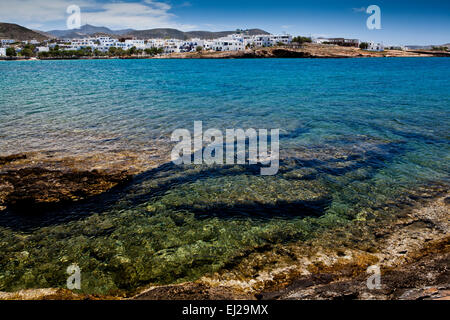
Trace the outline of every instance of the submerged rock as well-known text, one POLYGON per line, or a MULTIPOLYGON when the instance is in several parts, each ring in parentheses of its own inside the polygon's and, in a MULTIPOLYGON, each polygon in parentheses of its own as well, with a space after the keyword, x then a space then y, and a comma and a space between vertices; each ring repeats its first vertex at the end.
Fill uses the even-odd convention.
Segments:
POLYGON ((24 154, 16 154, 14 155, 7 156, 3 157, 0 157, 0 165, 8 164, 9 163, 19 160, 25 159, 28 157, 24 154))
POLYGON ((230 299, 255 299, 272 300, 276 299, 299 300, 319 299, 330 300, 366 299, 433 300, 450 300, 450 275, 448 271, 448 265, 450 257, 448 213, 444 196, 411 210, 403 217, 390 224, 375 227, 376 238, 371 251, 362 249, 357 243, 343 247, 343 243, 336 241, 335 245, 326 239, 333 234, 323 233, 323 239, 315 239, 310 242, 293 243, 287 246, 278 246, 268 247, 267 251, 251 253, 231 268, 203 278, 196 282, 173 286, 152 287, 135 296, 134 299, 169 299, 179 294, 188 299, 214 299, 226 296, 230 299), (367 285, 368 274, 366 269, 374 264, 381 268, 381 287, 377 289, 369 289, 367 285), (214 288, 221 288, 217 296, 210 294, 216 292, 214 288))
POLYGON ((171 146, 158 144, 158 148, 150 147, 146 150, 112 150, 105 152, 95 152, 75 154, 69 154, 65 152, 47 151, 31 152, 4 156, 0 156, 0 211, 8 208, 27 214, 45 211, 59 205, 76 202, 98 195, 128 181, 134 176, 153 168, 166 161, 165 157, 171 153, 166 150, 171 146))
POLYGON ((0 173, 0 205, 5 208, 6 207, 24 214, 33 214, 44 211, 55 206, 67 203, 83 200, 89 197, 100 194, 116 186, 129 180, 132 176, 125 171, 119 172, 112 172, 95 170, 89 171, 66 170, 68 171, 51 170, 35 167, 16 170, 11 170, 6 172, 0 173))

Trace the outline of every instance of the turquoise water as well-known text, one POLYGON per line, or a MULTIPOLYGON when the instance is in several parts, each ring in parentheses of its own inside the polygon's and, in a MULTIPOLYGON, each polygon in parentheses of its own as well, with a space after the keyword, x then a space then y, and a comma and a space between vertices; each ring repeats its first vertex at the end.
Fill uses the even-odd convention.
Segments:
POLYGON ((437 183, 448 187, 449 164, 450 94, 448 83, 450 58, 375 58, 365 59, 162 60, 113 60, 0 62, 0 156, 28 152, 57 152, 68 155, 124 150, 138 151, 156 147, 164 158, 172 130, 179 128, 193 129, 193 121, 203 121, 203 128, 281 128, 281 169, 275 177, 260 177, 258 168, 243 166, 210 167, 202 166, 177 167, 162 161, 159 167, 142 173, 127 187, 97 198, 93 202, 65 209, 36 220, 5 214, 0 219, 0 290, 45 287, 65 287, 66 267, 73 263, 79 264, 83 272, 82 292, 105 293, 128 292, 151 283, 170 283, 191 280, 229 267, 230 263, 247 252, 278 243, 290 243, 309 239, 322 229, 353 222, 383 219, 396 214, 395 200, 437 183))

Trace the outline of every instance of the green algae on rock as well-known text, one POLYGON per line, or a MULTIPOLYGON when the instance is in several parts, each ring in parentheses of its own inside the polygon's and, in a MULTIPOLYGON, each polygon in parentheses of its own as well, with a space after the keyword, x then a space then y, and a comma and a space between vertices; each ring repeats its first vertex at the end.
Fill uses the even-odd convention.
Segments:
POLYGON ((280 174, 274 177, 260 177, 256 166, 176 166, 169 163, 137 175, 129 184, 93 198, 77 205, 59 209, 52 214, 54 220, 38 222, 33 228, 21 230, 19 225, 12 223, 14 216, 4 216, 1 222, 0 262, 4 267, 0 282, 0 290, 13 291, 32 288, 64 287, 67 278, 66 267, 76 263, 82 270, 82 294, 129 295, 151 284, 173 284, 196 280, 202 277, 229 270, 235 277, 245 279, 254 277, 266 268, 270 269, 271 263, 263 263, 264 267, 238 269, 239 263, 249 257, 258 259, 275 248, 281 252, 289 245, 318 238, 325 244, 339 243, 347 247, 358 246, 368 251, 373 245, 373 237, 365 226, 393 218, 400 209, 395 203, 404 198, 406 203, 414 201, 407 197, 419 188, 413 184, 410 189, 400 188, 391 180, 379 179, 380 171, 386 169, 383 163, 402 150, 384 142, 366 140, 356 152, 345 148, 323 148, 320 157, 312 156, 303 150, 289 152, 290 156, 281 161, 280 174), (372 191, 378 197, 366 197, 372 191), (348 228, 354 223, 357 227, 348 228))

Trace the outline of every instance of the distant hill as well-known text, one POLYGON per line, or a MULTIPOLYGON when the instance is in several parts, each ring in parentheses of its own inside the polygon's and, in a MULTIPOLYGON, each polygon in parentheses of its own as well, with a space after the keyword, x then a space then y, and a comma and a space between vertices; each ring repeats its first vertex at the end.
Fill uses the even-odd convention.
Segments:
POLYGON ((431 49, 432 46, 415 45, 408 45, 406 46, 408 49, 415 50, 420 50, 431 49))
MULTIPOLYGON (((238 32, 235 30, 231 31, 214 32, 202 31, 196 31, 186 32, 187 37, 190 38, 211 39, 222 37, 224 37, 228 35, 238 32)), ((241 31, 251 36, 256 35, 266 35, 270 34, 270 33, 260 29, 250 29, 246 30, 241 31)))
POLYGON ((56 37, 52 35, 42 31, 38 30, 31 30, 42 35, 50 39, 55 39, 56 37))
MULTIPOLYGON (((56 30, 48 31, 47 33, 59 38, 80 38, 97 35, 124 36, 131 36, 144 39, 155 38, 164 38, 181 39, 181 40, 193 38, 210 39, 222 37, 231 34, 236 33, 236 31, 211 32, 207 31, 195 31, 185 32, 175 29, 165 28, 161 28, 145 30, 134 30, 132 29, 116 30, 115 31, 105 27, 98 27, 90 25, 83 25, 80 29, 66 30, 56 30)), ((244 31, 250 35, 265 34, 269 34, 268 32, 258 29, 252 29, 244 31)))
MULTIPOLYGON (((154 29, 135 31, 126 34, 134 37, 147 39, 148 38, 167 38, 184 40, 193 38, 208 39, 213 39, 226 36, 232 34, 236 33, 236 31, 223 31, 219 32, 199 31, 193 31, 185 32, 175 29, 170 29, 168 28, 164 29, 158 28, 160 29, 154 29)), ((250 29, 244 31, 250 35, 267 34, 270 33, 260 29, 250 29)))
POLYGON ((155 29, 145 30, 133 31, 126 34, 129 36, 133 36, 139 38, 145 39, 152 38, 167 38, 184 39, 186 38, 185 33, 179 30, 175 29, 163 28, 159 28, 161 29, 155 29))
POLYGON ((446 43, 448 44, 438 45, 425 45, 427 46, 421 45, 409 45, 405 46, 409 49, 416 50, 429 50, 433 48, 434 47, 449 47, 450 49, 450 43, 446 43))
POLYGON ((31 40, 36 39, 34 40, 42 41, 48 39, 49 37, 41 33, 23 27, 16 24, 4 23, 0 23, 0 38, 7 39, 13 39, 21 41, 27 40, 31 40))
POLYGON ((70 39, 75 38, 81 38, 98 34, 107 35, 121 35, 129 33, 135 30, 131 29, 117 30, 112 30, 106 27, 98 27, 87 24, 78 29, 58 30, 53 30, 45 32, 52 35, 58 38, 66 38, 70 39))

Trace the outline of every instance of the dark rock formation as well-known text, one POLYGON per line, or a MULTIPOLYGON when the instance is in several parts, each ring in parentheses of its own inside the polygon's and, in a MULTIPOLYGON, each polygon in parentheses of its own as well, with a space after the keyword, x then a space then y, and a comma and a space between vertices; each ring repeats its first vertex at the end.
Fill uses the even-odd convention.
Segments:
POLYGON ((432 244, 426 248, 423 256, 414 261, 399 267, 386 270, 381 276, 381 288, 370 290, 366 284, 368 275, 362 274, 351 279, 339 279, 339 275, 325 274, 315 274, 295 280, 288 286, 281 290, 273 292, 266 292, 256 295, 257 299, 266 300, 282 299, 293 300, 323 300, 373 299, 382 300, 419 300, 450 299, 450 272, 448 268, 450 262, 449 237, 441 241, 432 244))
MULTIPOLYGON (((54 170, 38 167, 28 167, 15 170, 11 169, 6 171, 0 172, 0 209, 4 209, 7 207, 14 211, 24 214, 34 214, 45 211, 56 206, 82 200, 92 196, 100 194, 120 184, 128 181, 132 176, 125 171, 114 172, 94 170, 90 171, 70 170, 54 170)), ((0 164, 4 164, 21 159, 27 156, 17 155, 0 158, 0 164)))
POLYGON ((4 165, 18 160, 26 159, 28 157, 24 154, 15 154, 17 155, 13 155, 2 157, 0 157, 0 165, 4 165))

